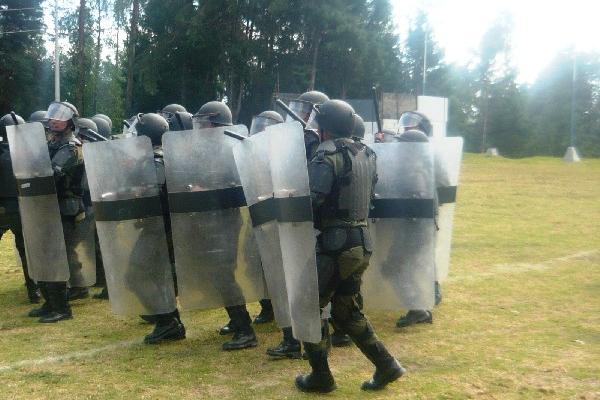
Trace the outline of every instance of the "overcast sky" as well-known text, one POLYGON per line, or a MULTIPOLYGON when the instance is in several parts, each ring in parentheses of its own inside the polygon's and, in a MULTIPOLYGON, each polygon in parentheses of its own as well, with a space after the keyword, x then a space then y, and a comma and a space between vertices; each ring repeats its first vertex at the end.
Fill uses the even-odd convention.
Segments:
POLYGON ((600 51, 600 0, 478 0, 391 0, 394 6, 395 17, 401 37, 405 38, 410 19, 414 17, 420 8, 427 12, 436 40, 444 50, 447 61, 465 64, 469 62, 478 46, 482 36, 498 16, 505 12, 512 14, 514 22, 512 62, 520 72, 519 78, 520 82, 533 82, 541 71, 560 50, 573 46, 579 51, 600 51))
MULTIPOLYGON (((394 16, 401 38, 405 39, 410 20, 421 9, 425 10, 429 16, 435 39, 445 51, 446 61, 466 64, 473 59, 473 54, 480 42, 482 35, 504 11, 512 14, 514 22, 513 43, 513 63, 520 72, 519 78, 521 82, 533 82, 541 71, 560 50, 573 46, 579 51, 600 51, 600 0, 407 0, 390 0, 394 7, 394 16)), ((60 4, 74 9, 79 2, 75 0, 60 0, 60 4)), ((50 32, 53 28, 51 16, 47 15, 46 22, 50 32)), ((106 28, 110 30, 110 21, 105 21, 106 28)), ((48 1, 47 7, 52 6, 54 2, 48 1)), ((53 51, 53 46, 49 42, 49 50, 53 51)))

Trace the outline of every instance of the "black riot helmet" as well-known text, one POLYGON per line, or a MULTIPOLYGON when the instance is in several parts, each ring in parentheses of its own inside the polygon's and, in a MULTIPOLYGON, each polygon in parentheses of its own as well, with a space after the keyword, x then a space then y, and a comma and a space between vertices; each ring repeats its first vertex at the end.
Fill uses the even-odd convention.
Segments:
POLYGON ((403 127, 403 131, 414 130, 419 130, 423 132, 426 136, 432 136, 432 127, 431 123, 427 117, 423 114, 419 112, 413 111, 407 111, 402 114, 399 121, 400 126, 403 127))
POLYGON ((97 128, 96 132, 103 136, 107 138, 111 136, 112 130, 111 132, 111 127, 106 120, 106 119, 98 115, 96 115, 90 119, 96 124, 97 128))
POLYGON ((99 133, 97 124, 92 119, 84 118, 78 118, 77 123, 77 125, 80 130, 83 129, 89 129, 99 133))
POLYGON ((169 118, 166 118, 169 125, 169 131, 178 131, 189 130, 193 129, 193 118, 192 114, 186 111, 176 111, 175 113, 171 114, 169 118))
POLYGON ((154 113, 138 114, 138 121, 135 126, 138 136, 148 136, 154 146, 160 145, 162 142, 162 136, 169 128, 168 122, 161 115, 154 113))
MULTIPOLYGON (((319 91, 309 91, 300 95, 297 99, 290 101, 289 107, 292 111, 306 122, 308 123, 311 118, 313 114, 314 108, 315 105, 324 103, 326 101, 330 98, 325 94, 319 91)), ((294 121, 292 117, 288 115, 286 118, 286 122, 294 121)))
POLYGON ((6 126, 10 126, 15 125, 24 124, 25 122, 23 118, 16 114, 15 114, 9 113, 0 118, 0 138, 1 136, 0 143, 6 143, 7 139, 6 126), (16 123, 15 121, 16 118, 16 123))
POLYGON ((43 123, 47 121, 47 111, 45 110, 39 110, 34 112, 29 116, 28 121, 29 122, 41 122, 43 123))
POLYGON ((193 117, 195 121, 199 124, 199 128, 208 128, 218 126, 232 126, 232 114, 229 108, 225 103, 218 101, 211 101, 204 104, 193 117))
POLYGON ((427 137, 423 131, 414 129, 411 129, 406 131, 400 135, 396 137, 397 141, 402 142, 412 142, 425 143, 429 141, 428 137, 427 137))
POLYGON ((177 104, 173 103, 166 106, 160 111, 163 113, 169 113, 173 114, 177 112, 187 112, 186 108, 184 106, 177 104))
POLYGON ((81 139, 85 141, 96 141, 88 132, 88 130, 98 133, 98 127, 96 123, 92 119, 84 118, 78 118, 77 121, 78 134, 81 139))
POLYGON ((360 140, 364 139, 365 131, 365 127, 364 120, 358 114, 354 114, 355 121, 354 122, 354 129, 352 133, 352 137, 356 139, 360 140))
POLYGON ((332 136, 340 138, 343 137, 351 137, 354 129, 355 117, 354 109, 345 101, 335 99, 326 101, 323 104, 315 106, 316 110, 316 120, 321 130, 329 132, 332 136))
MULTIPOLYGON (((112 120, 108 116, 104 114, 99 113, 95 115, 91 118, 94 120, 96 120, 93 118, 99 118, 104 119, 107 123, 109 127, 110 130, 112 130, 113 125, 112 120)), ((99 128, 100 130, 100 127, 99 128)))
POLYGON ((261 113, 253 118, 249 134, 250 136, 260 132, 264 131, 268 126, 276 124, 283 123, 284 121, 281 115, 275 111, 268 110, 261 113))

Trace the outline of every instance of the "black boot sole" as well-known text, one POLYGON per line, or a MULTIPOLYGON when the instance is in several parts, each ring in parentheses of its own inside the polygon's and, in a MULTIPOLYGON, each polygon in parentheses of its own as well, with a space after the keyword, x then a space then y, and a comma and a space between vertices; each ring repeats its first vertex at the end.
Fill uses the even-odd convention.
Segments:
POLYGON ((407 323, 403 323, 397 322, 396 325, 397 328, 401 328, 408 327, 414 325, 426 323, 431 324, 433 323, 433 319, 431 315, 430 317, 427 318, 422 320, 412 321, 407 323))
POLYGON ((41 318, 37 321, 40 323, 56 323, 60 321, 73 319, 72 315, 67 315, 69 316, 61 316, 63 317, 47 320, 45 320, 44 317, 41 318))
POLYGON ((185 339, 186 337, 185 333, 173 333, 157 338, 152 338, 150 339, 144 338, 144 343, 147 344, 158 344, 162 342, 176 341, 185 339))
POLYGON ((292 352, 282 353, 269 351, 269 349, 267 349, 266 354, 271 357, 275 359, 303 359, 302 355, 300 351, 296 352, 292 352))
POLYGON ((295 382, 295 386, 301 391, 305 393, 329 393, 337 389, 337 385, 334 383, 333 385, 326 387, 308 387, 304 386, 303 381, 303 375, 302 377, 301 375, 296 378, 295 382))
POLYGON ((388 385, 399 379, 407 372, 403 367, 394 370, 393 374, 385 378, 383 381, 379 382, 375 385, 373 381, 371 380, 364 382, 362 386, 361 385, 361 390, 366 391, 378 391, 384 389, 388 385))
POLYGON ((243 344, 232 346, 225 346, 225 344, 223 344, 222 348, 224 351, 228 351, 241 350, 243 349, 256 347, 258 345, 258 341, 256 340, 252 340, 254 341, 247 342, 243 344))

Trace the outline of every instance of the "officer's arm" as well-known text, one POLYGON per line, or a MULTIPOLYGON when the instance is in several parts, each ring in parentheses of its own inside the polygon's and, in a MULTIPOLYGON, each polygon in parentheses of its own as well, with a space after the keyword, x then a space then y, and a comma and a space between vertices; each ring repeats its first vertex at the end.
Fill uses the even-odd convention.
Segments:
POLYGON ((79 164, 76 149, 70 146, 65 146, 57 152, 55 156, 52 159, 52 166, 55 176, 60 178, 67 174, 69 170, 75 167, 79 164))
POLYGON ((334 183, 335 177, 334 167, 333 163, 329 158, 325 156, 324 152, 318 152, 308 165, 309 181, 311 193, 311 198, 313 209, 316 209, 323 204, 327 196, 331 191, 334 183))

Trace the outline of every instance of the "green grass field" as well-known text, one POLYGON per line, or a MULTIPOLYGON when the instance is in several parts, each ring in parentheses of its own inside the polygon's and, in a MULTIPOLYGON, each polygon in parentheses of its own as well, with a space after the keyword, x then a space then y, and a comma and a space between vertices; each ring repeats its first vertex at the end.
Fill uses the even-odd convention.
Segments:
MULTIPOLYGON (((444 284, 444 301, 434 312, 434 324, 399 330, 394 327, 399 313, 368 313, 379 335, 408 369, 408 375, 382 392, 367 395, 359 390, 360 383, 372 374, 371 366, 355 347, 333 350, 330 362, 339 387, 329 398, 457 399, 600 399, 600 160, 586 160, 573 166, 552 158, 533 158, 520 160, 496 159, 467 155, 464 163, 458 200, 450 280, 444 284)), ((227 320, 224 310, 182 313, 188 332, 188 340, 157 346, 144 346, 140 339, 152 328, 135 319, 125 320, 112 316, 107 303, 91 299, 73 302, 74 320, 48 326, 26 317, 28 309, 21 273, 15 262, 10 235, 0 244, 0 399, 108 399, 306 398, 293 387, 295 374, 308 370, 307 361, 270 361, 264 353, 266 348, 281 340, 275 325, 258 328, 259 348, 230 353, 219 351, 223 340, 215 331, 227 320)), ((258 305, 252 304, 251 313, 257 313, 258 305)))

